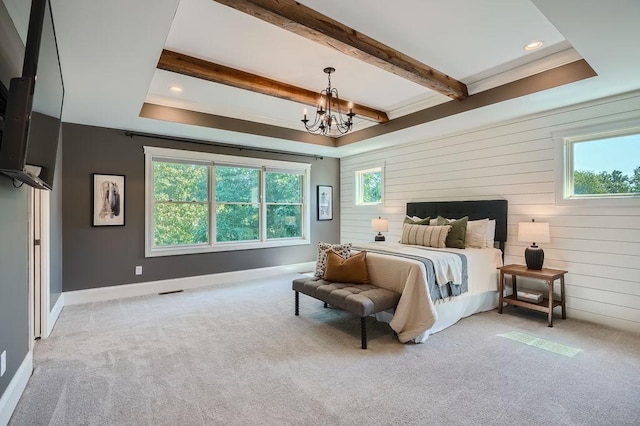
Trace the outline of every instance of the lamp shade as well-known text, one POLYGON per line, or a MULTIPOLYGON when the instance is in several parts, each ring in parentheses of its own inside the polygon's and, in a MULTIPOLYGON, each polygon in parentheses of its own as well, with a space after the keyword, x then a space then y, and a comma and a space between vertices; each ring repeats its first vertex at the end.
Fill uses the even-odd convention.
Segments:
POLYGON ((535 222, 531 222, 520 222, 518 230, 518 241, 532 243, 546 243, 550 242, 549 223, 535 222))
POLYGON ((388 232, 388 221, 387 219, 383 219, 379 217, 380 218, 375 218, 371 220, 371 226, 373 231, 376 232, 388 232))

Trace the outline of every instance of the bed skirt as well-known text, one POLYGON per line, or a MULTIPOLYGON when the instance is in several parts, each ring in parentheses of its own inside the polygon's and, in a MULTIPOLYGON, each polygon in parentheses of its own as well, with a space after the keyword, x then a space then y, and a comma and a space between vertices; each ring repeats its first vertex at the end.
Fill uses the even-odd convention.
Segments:
MULTIPOLYGON (((437 319, 433 326, 412 340, 414 343, 424 343, 430 335, 443 330, 455 324, 461 319, 477 313, 491 310, 498 307, 498 291, 489 291, 473 295, 465 294, 446 301, 435 304, 437 319)), ((385 311, 374 315, 378 321, 389 323, 393 317, 393 314, 385 311)))

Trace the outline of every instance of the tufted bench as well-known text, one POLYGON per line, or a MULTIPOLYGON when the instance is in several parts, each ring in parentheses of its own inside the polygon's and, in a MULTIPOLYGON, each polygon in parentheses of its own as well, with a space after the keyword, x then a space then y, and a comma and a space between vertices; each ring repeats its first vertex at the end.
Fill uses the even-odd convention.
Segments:
POLYGON ((357 315, 361 317, 361 335, 362 349, 367 349, 366 324, 366 316, 397 307, 400 297, 400 293, 368 284, 332 283, 317 277, 293 279, 292 287, 295 292, 295 315, 299 316, 299 292, 325 302, 325 307, 329 304, 357 315))

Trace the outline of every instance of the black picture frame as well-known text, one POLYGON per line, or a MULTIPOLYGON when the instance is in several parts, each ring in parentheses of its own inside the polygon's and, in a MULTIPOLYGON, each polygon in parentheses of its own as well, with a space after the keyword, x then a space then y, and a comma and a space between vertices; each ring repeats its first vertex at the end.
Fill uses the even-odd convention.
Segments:
POLYGON ((333 187, 328 185, 317 185, 317 221, 329 220, 333 220, 333 187))
POLYGON ((105 226, 125 226, 125 175, 102 174, 94 173, 92 176, 92 226, 96 227, 105 226))

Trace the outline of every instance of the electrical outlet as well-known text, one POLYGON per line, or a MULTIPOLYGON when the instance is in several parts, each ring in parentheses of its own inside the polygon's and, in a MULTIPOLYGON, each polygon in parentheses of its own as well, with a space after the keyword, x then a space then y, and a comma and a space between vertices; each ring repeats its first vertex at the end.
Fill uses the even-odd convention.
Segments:
POLYGON ((142 275, 142 266, 136 266, 135 269, 135 274, 138 275, 142 275))
POLYGON ((6 350, 0 354, 0 376, 2 376, 5 374, 6 370, 6 350))

